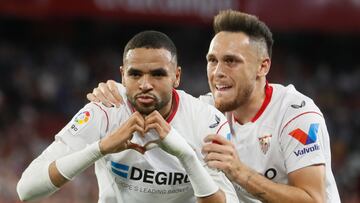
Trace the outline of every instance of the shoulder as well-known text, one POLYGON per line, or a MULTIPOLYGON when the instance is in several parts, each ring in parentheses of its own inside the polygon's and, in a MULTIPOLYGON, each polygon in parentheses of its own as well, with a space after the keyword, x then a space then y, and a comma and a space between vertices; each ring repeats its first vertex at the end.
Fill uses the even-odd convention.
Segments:
POLYGON ((274 90, 274 98, 275 102, 277 102, 281 103, 281 112, 284 112, 286 116, 287 115, 291 115, 305 112, 309 111, 313 111, 318 112, 320 115, 321 113, 320 109, 317 106, 312 99, 295 89, 295 87, 291 84, 287 86, 283 86, 278 84, 271 84, 274 90))
POLYGON ((300 121, 301 124, 307 125, 313 122, 317 121, 321 122, 324 120, 323 115, 319 108, 317 106, 312 99, 298 91, 297 91, 293 85, 284 86, 275 84, 272 84, 277 102, 280 102, 280 106, 279 113, 282 115, 281 130, 292 123, 298 125, 300 121))
MULTIPOLYGON (((212 103, 208 101, 212 100, 212 96, 211 93, 203 96, 203 95, 198 98, 196 98, 182 90, 177 90, 177 92, 179 96, 180 103, 184 108, 185 109, 190 109, 194 112, 198 113, 202 113, 206 115, 208 113, 217 113, 223 115, 220 111, 216 109, 213 105, 212 105, 208 103, 212 103)), ((201 116, 201 114, 197 114, 197 116, 201 116)))

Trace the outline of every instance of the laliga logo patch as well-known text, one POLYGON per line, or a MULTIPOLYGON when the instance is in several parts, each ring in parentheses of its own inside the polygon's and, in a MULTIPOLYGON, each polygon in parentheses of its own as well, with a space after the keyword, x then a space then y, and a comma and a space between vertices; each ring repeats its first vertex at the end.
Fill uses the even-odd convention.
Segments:
POLYGON ((90 117, 90 112, 88 111, 86 111, 81 113, 75 118, 75 122, 80 125, 88 122, 88 121, 90 117))
POLYGON ((84 111, 80 113, 73 119, 72 125, 70 127, 70 131, 72 135, 74 135, 78 132, 85 126, 87 126, 84 124, 88 123, 91 117, 91 112, 89 111, 84 111))

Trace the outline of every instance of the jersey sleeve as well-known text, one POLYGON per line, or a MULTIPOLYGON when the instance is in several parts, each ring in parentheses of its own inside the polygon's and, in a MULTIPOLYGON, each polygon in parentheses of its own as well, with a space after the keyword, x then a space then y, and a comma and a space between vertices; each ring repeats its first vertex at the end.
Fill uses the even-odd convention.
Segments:
POLYGON ((313 165, 318 164, 325 164, 325 148, 324 146, 326 137, 328 137, 328 133, 323 116, 317 111, 305 111, 300 113, 289 118, 287 122, 284 126, 281 133, 280 138, 280 144, 284 154, 285 161, 285 165, 288 173, 304 167, 313 165))
POLYGON ((87 145, 92 143, 102 138, 106 134, 109 123, 108 113, 106 111, 104 107, 99 104, 93 103, 89 103, 77 113, 65 127, 55 136, 55 140, 61 140, 65 144, 75 151, 79 150, 83 148, 87 145))
POLYGON ((214 102, 215 104, 213 96, 211 92, 210 92, 204 95, 200 95, 198 99, 203 102, 211 105, 214 106, 214 102))

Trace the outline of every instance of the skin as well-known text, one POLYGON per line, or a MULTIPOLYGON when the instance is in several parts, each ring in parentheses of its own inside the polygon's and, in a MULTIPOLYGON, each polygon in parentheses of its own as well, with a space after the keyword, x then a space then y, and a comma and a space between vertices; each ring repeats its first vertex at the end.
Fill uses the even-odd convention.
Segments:
MULTIPOLYGON (((124 66, 120 67, 121 74, 123 79, 122 82, 126 89, 128 100, 136 110, 126 122, 116 130, 101 140, 99 144, 100 150, 103 155, 120 152, 127 149, 135 149, 141 153, 145 153, 145 148, 134 144, 130 142, 132 135, 136 131, 143 135, 151 129, 155 129, 158 133, 161 139, 164 139, 170 131, 171 127, 166 121, 167 116, 171 113, 172 101, 172 89, 178 87, 180 81, 181 69, 177 64, 176 60, 168 50, 162 48, 160 49, 135 48, 127 52, 123 61, 124 66)), ((58 188, 68 181, 58 172, 54 161, 49 168, 50 179, 58 188)), ((224 193, 220 190, 208 197, 198 198, 198 203, 211 203, 226 202, 224 193)), ((113 99, 117 98, 114 95, 113 99)))
MULTIPOLYGON (((270 69, 271 61, 266 50, 266 46, 263 42, 255 41, 243 32, 219 32, 214 37, 211 42, 207 56, 207 73, 209 85, 215 100, 216 107, 223 112, 231 112, 238 121, 243 124, 251 121, 261 107, 265 97, 265 93, 264 89, 266 82, 266 76, 270 69)), ((201 151, 206 155, 205 160, 210 167, 223 171, 230 180, 238 184, 260 200, 264 202, 325 202, 325 169, 324 164, 314 165, 299 169, 288 174, 289 185, 276 183, 266 178, 241 162, 236 150, 234 144, 224 139, 220 136, 210 135, 205 138, 206 144, 201 151)), ((112 93, 104 89, 97 90, 106 98, 112 93)), ((105 85, 112 89, 116 86, 114 81, 108 81, 105 85)), ((87 99, 98 98, 95 92, 87 99)), ((119 94, 116 90, 115 95, 119 94)))
MULTIPOLYGON (((220 32, 212 39, 207 56, 207 70, 209 86, 214 96, 216 107, 223 111, 232 112, 235 118, 241 123, 245 123, 250 122, 260 108, 265 97, 265 93, 264 89, 266 82, 266 75, 269 71, 271 62, 267 54, 262 47, 260 42, 255 42, 244 33, 240 32, 220 32)), ((203 148, 203 153, 207 154, 205 160, 209 166, 223 171, 230 180, 237 183, 263 202, 325 202, 325 170, 323 165, 314 165, 297 170, 288 174, 289 185, 279 184, 269 180, 241 162, 234 145, 220 136, 210 135, 205 138, 206 145, 203 148)))

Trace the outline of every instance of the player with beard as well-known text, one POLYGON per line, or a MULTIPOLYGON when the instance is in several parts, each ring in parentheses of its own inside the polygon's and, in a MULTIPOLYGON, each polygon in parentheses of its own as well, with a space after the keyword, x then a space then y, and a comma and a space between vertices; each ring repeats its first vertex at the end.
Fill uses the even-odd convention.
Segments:
MULTIPOLYGON (((318 202, 338 203, 340 200, 335 180, 331 168, 331 157, 329 136, 323 115, 313 100, 297 91, 293 85, 284 86, 279 84, 268 84, 266 77, 270 69, 273 41, 272 34, 268 27, 261 21, 257 17, 237 11, 228 10, 219 13, 214 19, 214 25, 215 35, 211 41, 207 57, 207 74, 209 84, 212 94, 200 97, 201 100, 214 104, 219 110, 225 113, 229 121, 233 136, 232 142, 215 135, 208 135, 205 140, 209 143, 204 146, 202 151, 206 155, 205 160, 209 166, 223 171, 234 184, 240 201, 247 202, 318 202)), ((93 93, 88 95, 88 99, 101 100, 107 103, 119 103, 121 99, 118 95, 115 82, 110 81, 106 84, 102 83, 93 93)))
POLYGON ((31 200, 51 194, 91 165, 95 163, 95 171, 99 187, 99 202, 171 202, 175 203, 192 202, 231 202, 238 202, 235 191, 231 183, 222 172, 207 168, 200 148, 204 145, 204 139, 207 134, 219 134, 225 138, 231 138, 230 129, 224 116, 211 105, 206 105, 182 91, 173 89, 179 86, 181 70, 177 63, 177 57, 176 48, 172 41, 164 34, 156 31, 144 31, 134 36, 126 45, 123 56, 123 67, 120 67, 124 87, 118 89, 122 98, 127 102, 119 108, 108 108, 98 103, 88 103, 55 137, 55 141, 38 157, 32 162, 24 172, 17 186, 18 194, 21 200, 31 200))

